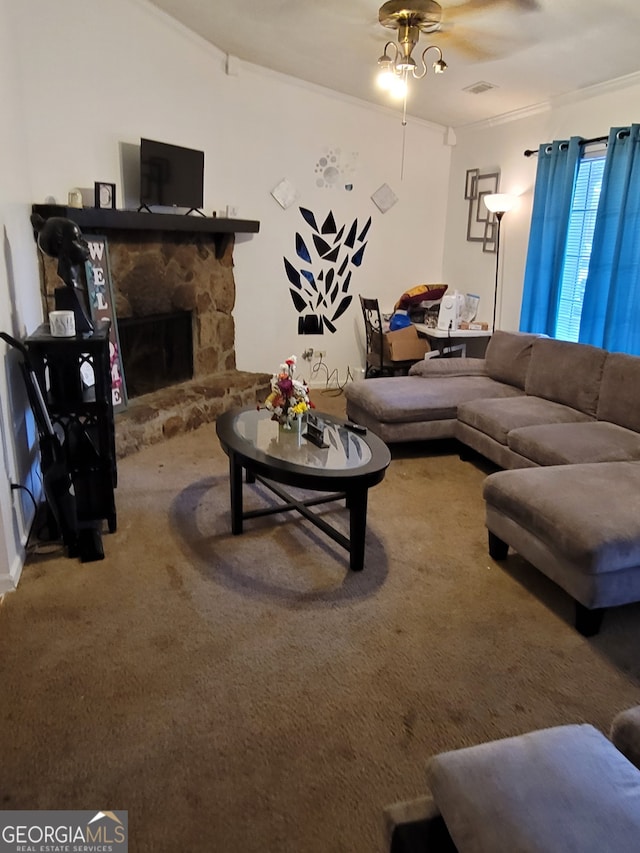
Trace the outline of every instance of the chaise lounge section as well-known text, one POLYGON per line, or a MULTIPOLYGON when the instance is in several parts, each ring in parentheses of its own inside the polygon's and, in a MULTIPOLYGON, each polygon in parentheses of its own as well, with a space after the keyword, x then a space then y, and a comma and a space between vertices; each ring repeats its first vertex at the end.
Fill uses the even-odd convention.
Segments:
POLYGON ((575 627, 583 636, 593 636, 599 631, 606 608, 640 601, 640 462, 602 462, 497 472, 487 477, 483 484, 490 555, 498 561, 506 559, 509 546, 568 593, 575 600, 575 627))

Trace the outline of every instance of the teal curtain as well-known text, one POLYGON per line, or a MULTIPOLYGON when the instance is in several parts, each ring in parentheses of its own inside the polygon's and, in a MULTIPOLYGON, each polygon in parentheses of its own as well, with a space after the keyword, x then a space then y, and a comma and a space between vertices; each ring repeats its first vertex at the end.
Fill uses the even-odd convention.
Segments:
POLYGON ((573 191, 581 152, 581 137, 573 137, 568 141, 556 141, 539 147, 532 216, 526 264, 520 322, 520 330, 554 336, 555 330, 567 235, 573 191))
POLYGON ((579 341, 608 349, 638 355, 640 349, 640 124, 625 128, 612 128, 609 135, 603 179, 582 310, 579 341))

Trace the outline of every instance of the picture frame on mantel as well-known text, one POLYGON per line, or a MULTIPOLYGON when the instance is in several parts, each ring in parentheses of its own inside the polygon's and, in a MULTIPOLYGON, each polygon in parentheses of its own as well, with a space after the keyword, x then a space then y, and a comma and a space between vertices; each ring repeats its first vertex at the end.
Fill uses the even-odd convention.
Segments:
POLYGON ((110 319, 109 346, 109 358, 111 378, 112 403, 114 412, 122 411, 127 408, 128 402, 115 308, 115 302, 108 253, 108 245, 106 236, 90 234, 84 236, 89 248, 90 256, 85 264, 87 287, 92 319, 94 323, 104 319, 110 319))
POLYGON ((102 209, 115 209, 116 205, 116 187, 115 183, 101 182, 94 182, 94 207, 102 209))

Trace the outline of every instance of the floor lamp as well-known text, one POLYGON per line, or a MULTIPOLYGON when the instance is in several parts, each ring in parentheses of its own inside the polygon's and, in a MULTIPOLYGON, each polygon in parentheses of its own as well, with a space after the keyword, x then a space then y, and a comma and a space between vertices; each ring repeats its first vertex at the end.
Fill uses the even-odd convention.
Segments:
POLYGON ((488 194, 483 196, 485 205, 490 212, 494 214, 497 220, 496 245, 496 260, 493 311, 492 333, 495 332, 497 296, 499 277, 499 260, 500 238, 501 223, 503 215, 512 208, 515 202, 515 198, 508 194, 499 193, 497 194, 488 194))

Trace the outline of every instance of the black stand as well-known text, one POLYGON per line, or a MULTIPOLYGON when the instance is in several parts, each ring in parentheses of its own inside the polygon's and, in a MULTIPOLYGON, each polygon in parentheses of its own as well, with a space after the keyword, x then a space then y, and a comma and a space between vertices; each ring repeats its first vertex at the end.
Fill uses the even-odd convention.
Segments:
POLYGON ((58 437, 62 456, 60 461, 72 482, 75 501, 77 538, 74 548, 69 547, 69 556, 78 556, 84 562, 102 559, 104 555, 101 538, 101 521, 107 520, 109 532, 115 532, 117 524, 114 491, 117 484, 116 456, 109 355, 109 322, 103 322, 90 335, 61 338, 50 336, 48 324, 43 325, 25 340, 25 346, 51 421, 58 437), (93 385, 86 380, 93 378, 93 385))
MULTIPOLYGON (((188 215, 192 213, 196 213, 201 216, 206 218, 206 214, 202 210, 195 208, 190 208, 184 215, 188 215)), ((146 204, 142 204, 138 207, 137 212, 140 212, 144 210, 152 214, 150 207, 146 204)))

